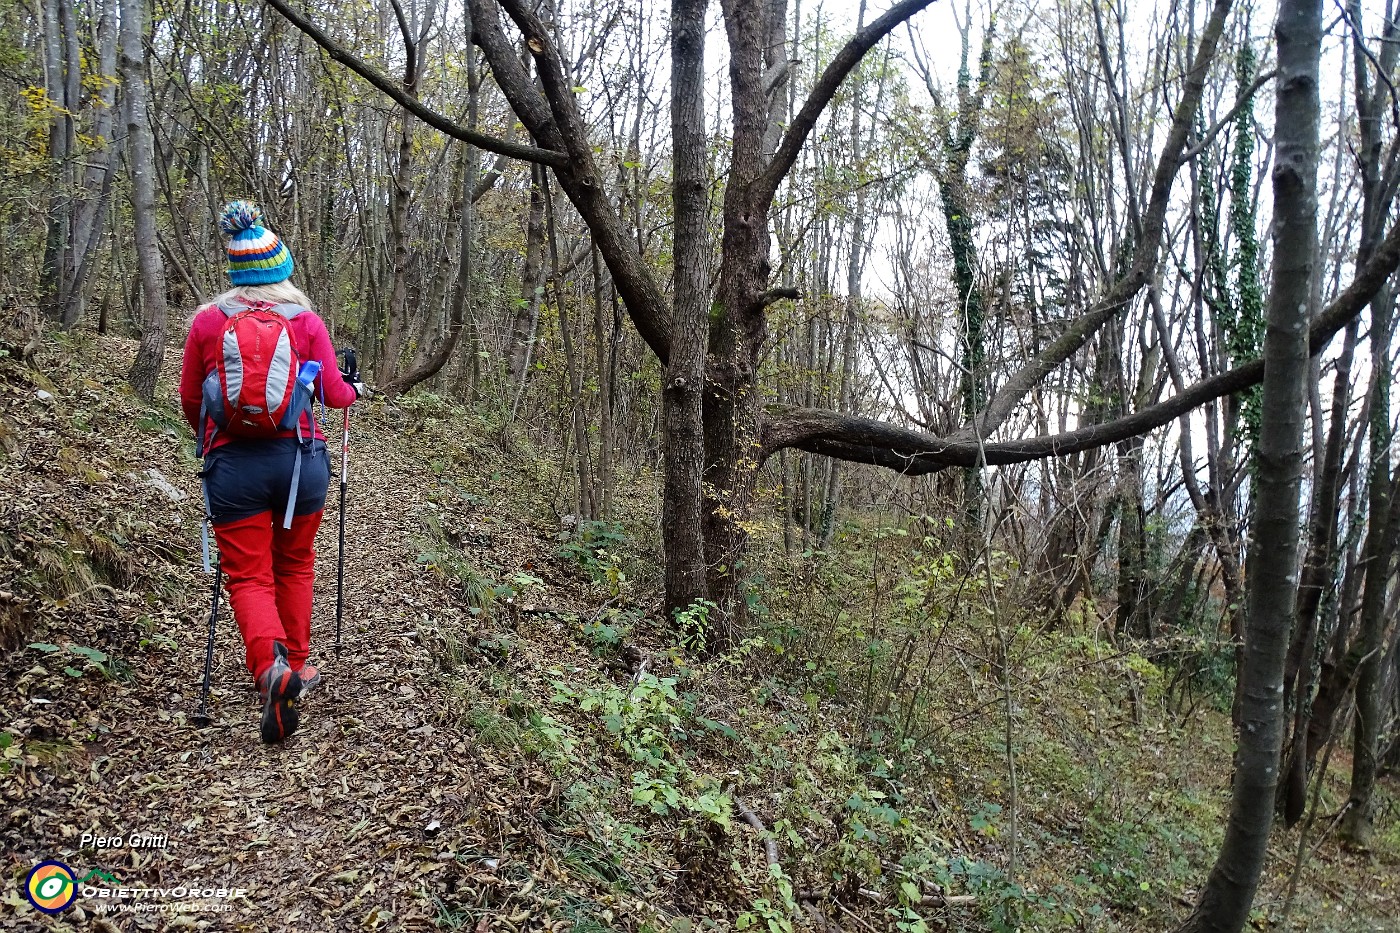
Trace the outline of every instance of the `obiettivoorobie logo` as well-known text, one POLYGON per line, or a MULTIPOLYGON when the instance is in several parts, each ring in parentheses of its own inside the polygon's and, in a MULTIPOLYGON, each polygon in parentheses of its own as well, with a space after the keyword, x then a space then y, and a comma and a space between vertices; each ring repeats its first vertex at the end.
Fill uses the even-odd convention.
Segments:
POLYGON ((85 884, 94 879, 99 879, 110 884, 120 884, 119 880, 109 873, 94 869, 81 879, 75 881, 73 871, 65 863, 50 860, 40 863, 32 869, 26 881, 25 892, 29 900, 38 910, 50 914, 57 914, 72 904, 77 895, 79 886, 85 884))
POLYGON ((45 861, 35 866, 28 875, 25 888, 26 897, 40 911, 51 914, 56 914, 71 904, 76 896, 76 883, 72 871, 66 864, 56 861, 45 861))

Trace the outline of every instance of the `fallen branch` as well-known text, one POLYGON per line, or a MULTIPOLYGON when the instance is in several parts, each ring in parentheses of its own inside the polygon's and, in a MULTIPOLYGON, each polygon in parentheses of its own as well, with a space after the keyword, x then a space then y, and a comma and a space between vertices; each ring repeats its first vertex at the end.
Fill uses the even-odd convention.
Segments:
POLYGON ((760 833, 763 837, 767 862, 770 867, 780 864, 779 851, 775 840, 760 818, 736 795, 731 795, 736 808, 743 821, 760 833))
MULTIPOLYGON (((974 905, 978 899, 976 895, 948 895, 941 893, 925 893, 911 906, 924 907, 960 907, 974 905)), ((807 890, 797 893, 797 900, 805 902, 830 902, 840 905, 834 890, 825 891, 807 890)), ((858 894, 877 903, 883 903, 888 899, 885 894, 868 888, 860 888, 858 894)))
MULTIPOLYGON (((946 895, 941 892, 922 894, 918 901, 914 902, 913 906, 926 907, 941 907, 964 906, 975 904, 978 898, 974 895, 946 895)), ((888 898, 884 893, 862 887, 858 893, 878 903, 882 903, 888 898)))

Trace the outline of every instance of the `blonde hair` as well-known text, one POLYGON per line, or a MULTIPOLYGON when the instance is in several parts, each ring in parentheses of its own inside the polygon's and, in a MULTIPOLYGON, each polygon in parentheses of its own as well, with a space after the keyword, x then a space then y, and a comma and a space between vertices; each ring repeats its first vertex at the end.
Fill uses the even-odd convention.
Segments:
POLYGON ((264 302, 272 304, 291 304, 300 306, 309 310, 314 310, 309 298, 289 280, 269 284, 237 286, 205 302, 201 307, 220 304, 232 299, 239 299, 249 302, 264 302))

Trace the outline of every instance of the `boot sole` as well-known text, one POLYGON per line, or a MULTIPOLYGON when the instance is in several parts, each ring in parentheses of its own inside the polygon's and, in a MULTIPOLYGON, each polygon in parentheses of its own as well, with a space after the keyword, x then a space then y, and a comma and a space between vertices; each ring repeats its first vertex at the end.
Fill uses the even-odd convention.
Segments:
POLYGON ((295 671, 287 670, 278 681, 270 686, 267 699, 264 705, 261 722, 261 736, 263 741, 270 744, 280 742, 295 732, 299 724, 299 716, 296 706, 301 690, 301 679, 295 671))

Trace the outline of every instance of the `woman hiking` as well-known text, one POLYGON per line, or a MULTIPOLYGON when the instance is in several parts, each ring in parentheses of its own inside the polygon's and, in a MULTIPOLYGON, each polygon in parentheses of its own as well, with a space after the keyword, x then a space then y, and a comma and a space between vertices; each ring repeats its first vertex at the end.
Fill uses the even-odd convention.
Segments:
POLYGON ((233 201, 221 211, 220 228, 228 237, 228 272, 233 288, 200 307, 193 318, 184 351, 180 390, 182 408, 205 458, 202 474, 208 513, 215 534, 232 610, 246 646, 246 664, 262 696, 261 737, 266 742, 280 742, 299 726, 298 702, 321 681, 318 669, 308 664, 316 534, 321 521, 331 472, 324 437, 312 413, 311 401, 319 398, 326 407, 347 408, 365 391, 363 385, 347 381, 336 365, 336 355, 324 323, 303 293, 289 281, 295 264, 288 248, 273 231, 262 225, 260 208, 248 201, 233 201))

